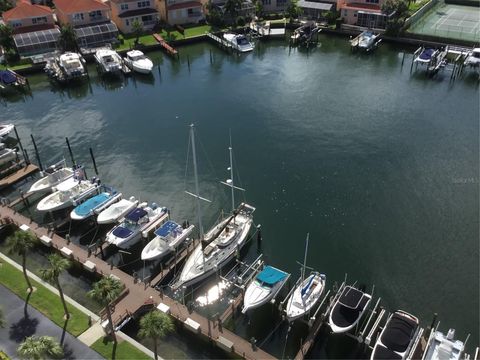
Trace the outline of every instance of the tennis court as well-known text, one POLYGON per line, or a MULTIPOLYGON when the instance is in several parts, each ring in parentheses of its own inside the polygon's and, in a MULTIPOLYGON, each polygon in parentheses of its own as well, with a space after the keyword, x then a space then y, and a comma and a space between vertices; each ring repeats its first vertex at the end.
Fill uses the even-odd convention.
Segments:
POLYGON ((480 8, 471 6, 456 5, 440 3, 431 10, 421 19, 416 23, 412 25, 408 32, 454 39, 459 39, 477 42, 480 42, 480 8))

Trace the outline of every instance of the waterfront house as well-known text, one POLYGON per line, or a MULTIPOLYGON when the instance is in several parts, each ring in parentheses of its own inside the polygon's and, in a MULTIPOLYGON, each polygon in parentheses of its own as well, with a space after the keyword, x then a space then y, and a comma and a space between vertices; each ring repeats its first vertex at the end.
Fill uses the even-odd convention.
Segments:
POLYGON ((82 48, 100 46, 109 43, 113 43, 118 41, 118 28, 110 19, 110 6, 99 0, 53 0, 55 7, 55 13, 60 24, 65 25, 69 24, 75 29, 78 45, 82 48))
POLYGON ((60 31, 55 25, 53 12, 49 7, 33 4, 28 0, 19 0, 14 8, 7 11, 3 12, 2 17, 4 23, 10 25, 13 29, 13 38, 18 52, 20 56, 26 56, 45 53, 53 51, 57 48, 58 40, 60 36, 60 31))
POLYGON ((288 0, 262 0, 263 12, 268 14, 273 13, 279 13, 285 11, 289 2, 288 0))
POLYGON ((302 18, 305 18, 309 20, 321 21, 325 20, 325 14, 329 11, 335 10, 336 6, 336 0, 324 0, 320 1, 316 0, 299 0, 298 5, 302 12, 302 18))
POLYGON ((190 24, 197 23, 205 19, 205 15, 203 9, 203 4, 201 1, 189 0, 166 0, 161 2, 161 3, 165 8, 161 10, 168 23, 173 25, 180 24, 190 24))
POLYGON ((132 24, 137 20, 141 25, 144 30, 150 30, 160 21, 160 15, 157 9, 156 0, 110 0, 111 14, 112 21, 114 22, 122 33, 129 33, 133 32, 132 24))
POLYGON ((337 0, 337 8, 340 12, 340 16, 345 24, 354 25, 365 28, 369 28, 384 29, 386 24, 387 17, 388 16, 382 13, 381 8, 385 0, 337 0))

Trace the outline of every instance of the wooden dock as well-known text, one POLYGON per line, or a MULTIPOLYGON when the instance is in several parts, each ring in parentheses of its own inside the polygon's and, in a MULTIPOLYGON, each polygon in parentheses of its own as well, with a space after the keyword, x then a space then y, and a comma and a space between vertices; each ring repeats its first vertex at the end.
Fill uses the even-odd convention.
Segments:
POLYGON ((185 305, 181 304, 144 283, 136 281, 133 277, 104 261, 89 254, 86 250, 75 244, 70 242, 54 233, 50 233, 47 229, 38 225, 28 218, 5 206, 0 205, 0 217, 19 226, 26 225, 40 240, 44 244, 58 250, 62 255, 80 263, 85 269, 103 276, 113 276, 119 279, 125 286, 124 297, 115 304, 113 313, 114 325, 116 326, 123 322, 130 314, 134 314, 137 310, 143 308, 146 304, 157 306, 165 311, 184 325, 186 329, 204 337, 226 351, 233 352, 238 356, 247 359, 275 359, 271 354, 251 345, 251 343, 232 332, 219 326, 217 322, 208 319, 193 311, 189 311, 185 305))
POLYGON ((206 33, 207 37, 210 39, 223 50, 224 50, 227 52, 232 52, 234 49, 231 44, 224 39, 217 36, 211 33, 206 33))
POLYGON ((38 171, 39 169, 36 165, 30 164, 26 166, 7 176, 0 180, 0 189, 6 188, 31 175, 38 171))
POLYGON ((179 55, 177 50, 168 44, 163 38, 160 34, 154 33, 153 36, 155 39, 169 55, 173 56, 178 58, 179 55))

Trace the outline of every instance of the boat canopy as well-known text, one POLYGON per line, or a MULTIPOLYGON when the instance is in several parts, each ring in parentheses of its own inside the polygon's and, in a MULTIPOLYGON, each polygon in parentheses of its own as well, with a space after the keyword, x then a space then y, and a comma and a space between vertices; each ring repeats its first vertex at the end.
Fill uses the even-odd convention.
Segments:
POLYGON ((154 234, 163 238, 167 237, 170 233, 174 232, 179 226, 177 223, 171 220, 169 220, 153 233, 156 233, 154 234))
POLYGON ((287 276, 288 275, 284 272, 275 268, 270 266, 266 266, 262 272, 258 275, 256 279, 260 281, 269 285, 273 285, 280 281, 284 280, 287 276))
POLYGON ((133 210, 126 215, 126 219, 133 222, 137 222, 142 218, 147 215, 147 211, 141 208, 137 208, 133 210))
POLYGON ((0 82, 1 82, 8 85, 8 84, 12 84, 16 82, 17 78, 16 77, 12 72, 5 70, 0 70, 0 82))
POLYGON ((133 234, 133 231, 129 229, 122 226, 119 226, 115 228, 112 233, 116 236, 116 237, 124 239, 127 238, 133 234))
POLYGON ((435 51, 435 50, 431 48, 426 48, 419 56, 419 58, 423 60, 430 60, 433 55, 435 51))
POLYGON ((102 193, 100 194, 95 196, 89 199, 75 208, 75 213, 79 215, 80 216, 86 216, 90 214, 90 212, 100 205, 107 201, 110 197, 111 196, 107 193, 102 193))
POLYGON ((339 300, 339 303, 344 306, 352 309, 356 309, 359 306, 364 295, 364 293, 354 288, 350 287, 346 287, 342 293, 342 294, 339 300))
POLYGON ((402 353, 406 351, 408 347, 414 336, 417 326, 416 322, 405 317, 394 314, 391 319, 384 333, 381 338, 382 343, 386 346, 391 350, 402 353))

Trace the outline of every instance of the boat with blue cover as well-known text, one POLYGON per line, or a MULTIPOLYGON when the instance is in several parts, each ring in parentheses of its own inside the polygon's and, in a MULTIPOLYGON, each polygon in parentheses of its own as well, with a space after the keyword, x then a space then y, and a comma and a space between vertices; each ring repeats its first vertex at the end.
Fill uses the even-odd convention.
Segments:
POLYGON ((153 260, 161 258, 178 248, 189 235, 193 231, 194 225, 183 224, 186 226, 182 226, 171 220, 169 220, 154 232, 155 236, 143 249, 141 255, 141 260, 153 260))
POLYGON ((106 191, 104 191, 95 196, 92 197, 81 204, 74 208, 70 214, 71 220, 83 220, 101 211, 110 205, 118 201, 122 198, 122 194, 113 189, 109 189, 105 188, 106 191))
POLYGON ((242 313, 246 313, 247 311, 258 307, 266 303, 276 296, 285 283, 289 279, 289 274, 272 266, 266 266, 254 279, 248 286, 245 292, 242 313))
POLYGON ((14 88, 26 86, 27 85, 27 81, 24 77, 9 69, 5 69, 7 70, 0 70, 0 89, 14 88))
POLYGON ((106 236, 106 242, 122 249, 127 249, 129 248, 140 240, 142 236, 146 237, 153 228, 158 226, 168 219, 168 212, 167 208, 158 206, 157 204, 153 203, 149 207, 146 203, 139 204, 141 205, 128 213, 120 224, 112 229, 106 236))

